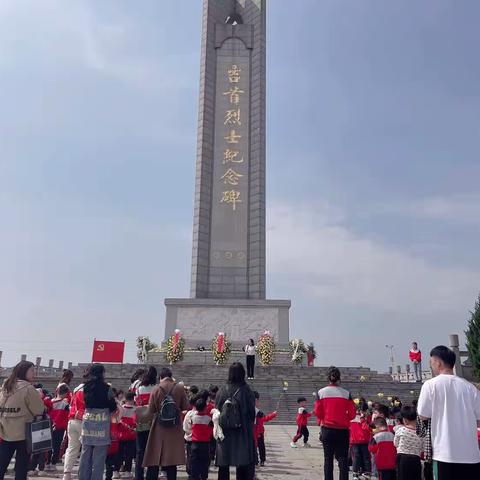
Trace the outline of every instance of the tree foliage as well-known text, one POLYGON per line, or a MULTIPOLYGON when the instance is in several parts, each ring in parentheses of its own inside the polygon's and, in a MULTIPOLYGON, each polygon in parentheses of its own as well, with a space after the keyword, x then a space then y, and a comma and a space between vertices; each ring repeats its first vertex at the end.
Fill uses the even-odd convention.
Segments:
POLYGON ((471 316, 468 325, 468 330, 465 332, 466 336, 466 343, 469 354, 469 359, 473 367, 475 375, 480 380, 480 294, 475 304, 474 311, 470 312, 471 316))

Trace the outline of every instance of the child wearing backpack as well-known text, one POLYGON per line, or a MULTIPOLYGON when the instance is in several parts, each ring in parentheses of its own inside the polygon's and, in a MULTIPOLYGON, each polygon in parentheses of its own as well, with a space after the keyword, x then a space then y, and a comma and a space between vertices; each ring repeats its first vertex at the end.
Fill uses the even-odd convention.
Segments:
POLYGON ((184 422, 184 431, 191 436, 190 457, 188 461, 189 469, 189 480, 207 480, 210 463, 210 443, 213 436, 213 427, 212 418, 208 411, 206 398, 199 394, 194 404, 194 409, 186 415, 184 422))

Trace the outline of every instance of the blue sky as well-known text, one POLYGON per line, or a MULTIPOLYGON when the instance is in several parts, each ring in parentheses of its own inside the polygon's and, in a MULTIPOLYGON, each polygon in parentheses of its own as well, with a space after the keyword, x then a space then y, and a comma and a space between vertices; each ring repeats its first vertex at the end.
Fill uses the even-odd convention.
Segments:
MULTIPOLYGON (((480 257, 477 252, 480 211, 478 144, 480 136, 480 66, 477 53, 480 4, 470 1, 381 2, 377 1, 270 0, 268 4, 268 112, 267 116, 268 206, 268 297, 292 299, 291 334, 316 343, 320 364, 363 365, 386 370, 388 359, 385 344, 395 344, 398 363, 405 364, 410 340, 417 339, 424 350, 448 340, 448 334, 462 332, 480 287, 480 257)), ((135 360, 134 339, 141 334, 162 341, 164 320, 163 298, 188 296, 189 282, 202 1, 198 0, 88 1, 79 2, 8 0, 0 2, 0 293, 3 363, 12 364, 22 354, 75 362, 89 360, 92 338, 127 340, 127 360, 135 360)))

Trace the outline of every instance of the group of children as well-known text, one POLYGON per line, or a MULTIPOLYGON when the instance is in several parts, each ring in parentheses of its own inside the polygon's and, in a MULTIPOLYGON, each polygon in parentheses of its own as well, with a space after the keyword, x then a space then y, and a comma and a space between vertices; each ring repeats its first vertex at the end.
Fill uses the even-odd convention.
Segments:
MULTIPOLYGON (((429 480, 433 480, 431 452, 429 450, 429 427, 417 417, 415 401, 411 406, 403 406, 397 398, 393 398, 391 407, 378 403, 369 405, 363 398, 358 401, 357 415, 350 423, 350 458, 354 479, 366 480, 376 476, 381 480, 429 480), (424 460, 424 472, 422 477, 422 460, 424 460)), ((298 440, 303 437, 304 446, 309 448, 309 441, 308 419, 313 415, 306 410, 306 397, 299 397, 297 401, 299 407, 296 420, 297 426, 297 431, 290 444, 292 448, 296 448, 298 440)))
MULTIPOLYGON (((135 393, 130 391, 125 394, 120 390, 113 390, 118 409, 111 417, 111 444, 108 451, 106 462, 106 480, 122 477, 127 478, 132 477, 132 466, 136 453, 136 442, 135 393)), ((34 475, 42 471, 56 472, 58 464, 62 458, 67 446, 67 429, 69 420, 75 415, 75 408, 71 410, 72 394, 67 383, 61 382, 56 388, 53 396, 39 384, 35 385, 44 402, 46 414, 50 419, 52 427, 52 451, 34 454, 31 459, 29 470, 34 475)))
MULTIPOLYGON (((217 424, 216 418, 215 401, 218 390, 218 386, 210 386, 209 390, 199 390, 195 385, 189 388, 189 400, 191 408, 186 414, 183 422, 184 436, 186 445, 187 461, 186 467, 189 480, 207 480, 210 466, 215 458, 216 444, 214 429, 217 424)), ((278 416, 276 411, 265 415, 260 408, 260 394, 254 390, 255 402, 255 422, 253 430, 256 450, 256 466, 264 467, 266 459, 265 436, 265 424, 278 416)))

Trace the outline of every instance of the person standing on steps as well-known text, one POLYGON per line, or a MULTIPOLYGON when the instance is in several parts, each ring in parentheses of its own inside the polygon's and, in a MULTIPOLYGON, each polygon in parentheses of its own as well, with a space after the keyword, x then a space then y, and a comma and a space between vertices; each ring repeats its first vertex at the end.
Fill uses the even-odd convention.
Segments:
POLYGON ((409 353, 409 358, 412 363, 414 373, 416 382, 422 382, 422 356, 421 352, 418 348, 417 342, 412 342, 412 347, 409 353))
POLYGON ((348 480, 349 470, 349 433, 350 423, 356 416, 356 406, 349 392, 340 387, 341 376, 338 368, 333 366, 328 369, 327 378, 329 382, 328 386, 319 390, 318 394, 318 398, 315 404, 315 414, 321 427, 321 440, 323 444, 324 452, 324 476, 325 480, 333 480, 333 466, 334 458, 336 458, 338 463, 340 472, 339 476, 339 480, 348 480))
POLYGON ((254 379, 255 362, 256 350, 255 341, 251 338, 247 344, 244 349, 246 356, 247 375, 247 379, 252 380, 254 379))

